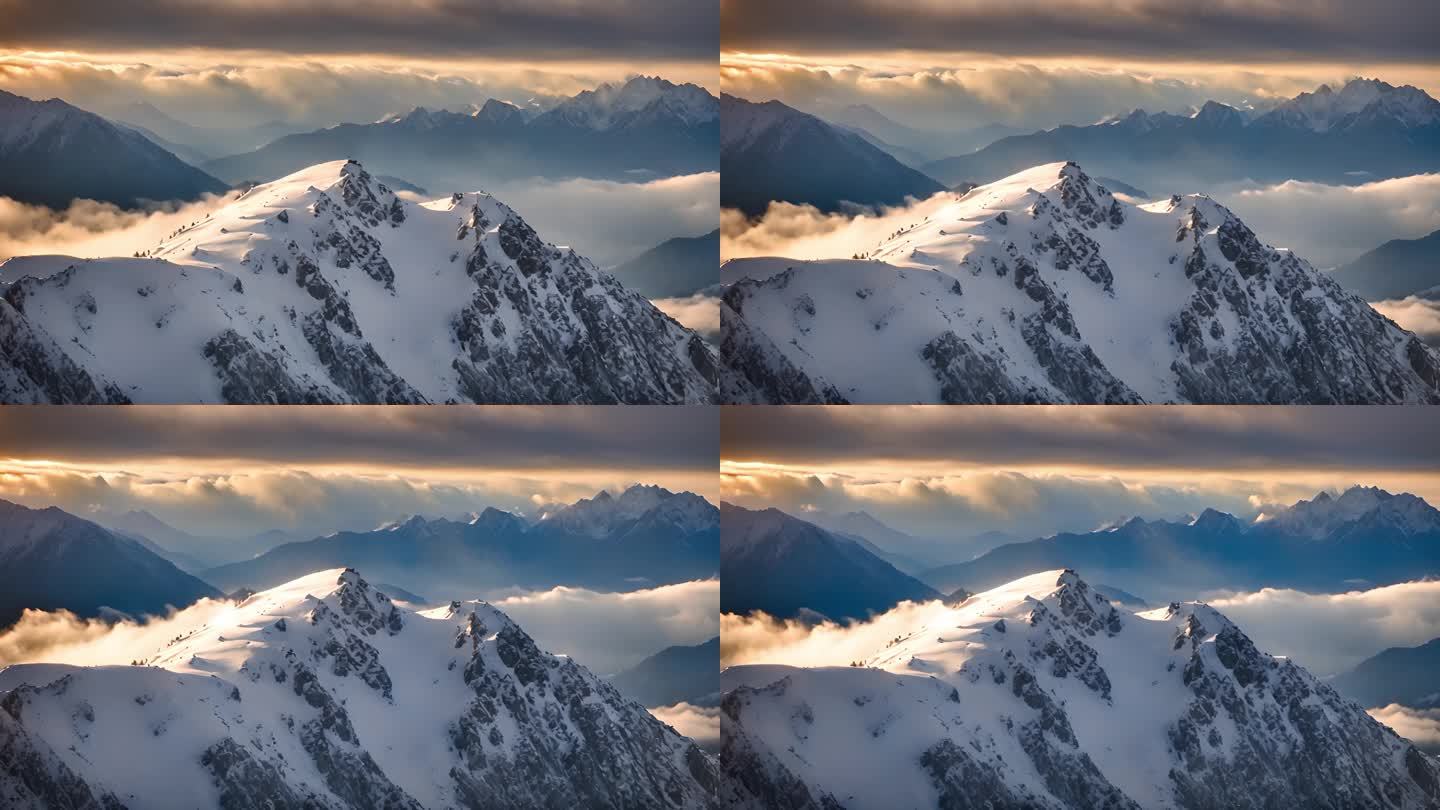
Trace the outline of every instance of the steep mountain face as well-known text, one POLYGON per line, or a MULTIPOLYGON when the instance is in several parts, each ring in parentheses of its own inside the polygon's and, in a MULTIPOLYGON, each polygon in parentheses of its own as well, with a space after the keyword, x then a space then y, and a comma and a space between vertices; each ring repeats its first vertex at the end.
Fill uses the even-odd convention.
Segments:
POLYGON ((19 620, 22 609, 68 610, 84 617, 98 616, 106 609, 130 614, 159 615, 169 607, 184 607, 204 597, 220 597, 220 593, 138 542, 53 507, 37 510, 0 500, 0 628, 19 620))
POLYGON ((834 620, 859 619, 884 611, 905 600, 921 601, 941 598, 935 590, 896 569, 858 543, 776 510, 754 511, 722 503, 721 516, 721 612, 744 615, 759 610, 778 618, 819 614, 834 620))
POLYGON ((760 105, 728 95, 721 95, 721 205, 753 215, 763 214, 771 200, 813 205, 824 211, 838 210, 844 202, 864 205, 901 204, 908 197, 924 198, 944 189, 936 181, 906 166, 859 135, 772 100, 760 105))
POLYGON ((702 236, 673 238, 614 268, 613 275, 628 287, 652 299, 690 296, 716 284, 719 279, 719 229, 702 236))
POLYGON ((1402 298, 1427 292, 1440 285, 1440 229, 1422 238, 1407 240, 1391 240, 1368 252, 1333 272, 1333 278, 1344 287, 1371 301, 1402 298))
POLYGON ((1147 188, 1193 188, 1228 181, 1282 182, 1291 179, 1347 184, 1428 172, 1440 162, 1440 102, 1411 86, 1395 87, 1379 81, 1356 79, 1337 92, 1325 86, 1315 93, 1304 93, 1266 113, 1257 116, 1211 101, 1192 116, 1136 111, 1123 117, 1089 126, 1063 126, 1041 132, 1004 138, 978 151, 925 164, 921 170, 949 185, 966 181, 986 183, 1038 164, 1066 160, 1079 161, 1096 173, 1121 177, 1147 188))
POLYGON ((856 667, 737 666, 722 672, 722 802, 745 808, 987 807, 992 808, 1258 808, 1269 807, 1430 808, 1440 801, 1440 765, 1291 661, 1265 655, 1227 618, 1203 604, 1187 603, 1138 614, 1121 614, 1070 570, 1032 575, 969 599, 877 649, 856 667))
POLYGON ((1211 509, 1189 523, 1135 519, 1113 529, 1083 534, 1064 533, 1053 537, 1001 546, 971 561, 923 572, 919 578, 942 591, 961 586, 985 589, 1045 567, 1080 567, 1113 586, 1153 594, 1194 594, 1223 589, 1295 588, 1313 592, 1344 592, 1357 586, 1374 587, 1440 574, 1440 512, 1411 494, 1356 487, 1335 498, 1325 493, 1258 522, 1248 523, 1211 509))
POLYGON ((697 86, 641 76, 619 86, 606 85, 582 93, 538 115, 492 99, 471 114, 420 109, 372 124, 343 124, 318 131, 287 135, 254 151, 210 161, 204 168, 224 179, 268 181, 316 163, 346 158, 359 160, 378 173, 404 177, 423 186, 444 191, 530 177, 587 177, 629 181, 715 170, 719 133, 718 99, 697 86))
POLYGON ((1330 686, 1343 695, 1368 707, 1381 707, 1391 704, 1398 704, 1417 709, 1440 709, 1440 637, 1416 647, 1387 649, 1363 661, 1351 670, 1340 674, 1330 682, 1330 686))
POLYGON ((716 763, 700 749, 570 658, 547 654, 512 620, 486 603, 468 602, 418 614, 399 608, 351 570, 331 569, 250 597, 219 619, 183 629, 161 650, 136 650, 137 666, 80 667, 44 664, 11 666, 0 676, 0 795, 37 795, 40 806, 180 808, 206 807, 423 808, 715 807, 716 763), (44 804, 48 796, 80 796, 74 804, 44 804))
POLYGON ((188 164, 134 130, 113 124, 101 117, 72 106, 59 99, 37 101, 0 91, 0 195, 61 210, 75 199, 93 199, 131 208, 145 201, 192 200, 208 192, 224 192, 226 184, 188 164))
POLYGON ((458 194, 419 205, 401 200, 357 163, 333 161, 253 189, 221 209, 173 234, 142 258, 80 261, 46 278, 23 278, 1 286, 0 333, 13 336, 0 350, 0 391, 6 402, 313 403, 705 403, 713 399, 714 360, 704 341, 578 254, 546 243, 514 210, 484 193, 458 194))
POLYGON ((1138 206, 1122 201, 1073 163, 1043 165, 961 195, 938 196, 914 208, 914 219, 860 259, 806 262, 771 258, 730 260, 721 270, 728 287, 722 299, 721 398, 724 402, 814 403, 1440 403, 1440 355, 1294 254, 1267 246, 1235 214, 1206 196, 1179 197, 1138 206))
POLYGON ((372 532, 341 532, 307 541, 284 544, 255 558, 207 570, 202 576, 227 592, 243 587, 259 590, 282 583, 299 571, 346 566, 370 571, 373 578, 424 594, 451 593, 481 594, 490 589, 517 587, 549 588, 560 584, 622 591, 712 577, 718 567, 719 519, 717 508, 693 493, 672 493, 661 488, 636 486, 616 498, 604 492, 533 524, 516 515, 491 508, 467 522, 417 517, 372 532))
POLYGON ((613 676, 610 681, 625 695, 649 707, 668 706, 683 702, 701 706, 712 705, 718 700, 720 663, 719 655, 720 641, 718 636, 702 644, 690 646, 671 646, 645 659, 633 667, 613 676))

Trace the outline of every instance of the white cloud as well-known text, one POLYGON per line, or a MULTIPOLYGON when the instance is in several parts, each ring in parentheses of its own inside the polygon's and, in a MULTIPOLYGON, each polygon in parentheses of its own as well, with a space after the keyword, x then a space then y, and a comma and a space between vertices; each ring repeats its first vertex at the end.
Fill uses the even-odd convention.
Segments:
POLYGON ((1440 709, 1415 709, 1396 704, 1367 710, 1371 717, 1388 726, 1401 736, 1413 742, 1419 747, 1432 753, 1440 754, 1440 709))
POLYGON ((869 251, 895 231, 927 216, 930 211, 954 199, 955 194, 943 192, 911 205, 838 213, 823 213, 813 206, 773 201, 761 217, 748 219, 738 210, 726 209, 721 214, 721 260, 759 256, 780 256, 797 259, 823 259, 846 258, 869 251))
POLYGON ((683 702, 671 706, 655 708, 649 710, 652 715, 675 728, 679 733, 692 739, 703 748, 713 751, 718 750, 720 742, 720 711, 718 707, 700 707, 683 702))
POLYGON ((1371 306, 1382 314, 1394 321, 1402 328, 1414 333, 1430 345, 1440 346, 1440 300, 1415 296, 1410 296, 1402 299, 1371 302, 1371 306))
POLYGON ((802 667, 845 666, 854 661, 866 659, 885 646, 890 640, 932 620, 949 610, 940 600, 922 603, 903 602, 890 610, 867 621, 858 621, 841 624, 830 621, 812 625, 792 619, 780 620, 759 611, 743 616, 728 613, 721 616, 721 667, 749 664, 781 664, 802 667))
POLYGON ((717 297, 701 294, 697 294, 689 297, 652 299, 652 303, 676 321, 710 339, 717 339, 720 328, 720 303, 717 297))
POLYGON ((1262 651, 1288 656, 1319 676, 1341 673, 1386 648, 1417 646, 1440 636, 1440 581, 1419 581, 1341 594, 1310 594, 1288 589, 1265 589, 1257 592, 1227 595, 1209 601, 1211 605, 1222 612, 1248 634, 1262 651))
POLYGON ((12 664, 35 662, 59 663, 85 666, 124 665, 158 652, 171 640, 191 628, 203 625, 233 606, 229 601, 205 599, 168 616, 149 618, 145 621, 86 619, 64 610, 52 612, 26 609, 17 624, 0 634, 0 668, 12 664))
POLYGON ((127 256, 154 247, 169 233, 222 207, 239 195, 237 191, 223 196, 208 195, 202 200, 190 203, 162 205, 149 210, 127 211, 112 204, 82 199, 59 211, 0 196, 0 260, 15 256, 39 254, 59 254, 84 258, 127 256))
POLYGON ((548 651, 567 654, 599 675, 609 676, 625 669, 668 646, 699 644, 719 634, 719 581, 711 579, 623 593, 602 593, 581 588, 559 587, 492 600, 492 604, 507 613, 548 651))
POLYGON ((587 179, 551 180, 534 178, 490 186, 485 189, 520 213, 546 241, 568 245, 605 268, 632 258, 666 240, 678 236, 693 236, 714 230, 719 213, 719 172, 707 172, 632 183, 587 179))

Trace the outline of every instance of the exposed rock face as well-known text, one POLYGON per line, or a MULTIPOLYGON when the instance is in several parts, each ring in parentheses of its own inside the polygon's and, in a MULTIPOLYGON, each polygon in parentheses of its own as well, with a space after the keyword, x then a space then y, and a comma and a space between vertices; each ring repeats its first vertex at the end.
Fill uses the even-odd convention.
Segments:
POLYGON ((249 597, 222 621, 190 627, 143 666, 96 668, 25 664, 5 670, 0 680, 0 795, 19 807, 65 807, 380 808, 408 810, 430 807, 496 808, 716 808, 718 777, 716 760, 571 659, 549 655, 504 614, 482 602, 458 603, 422 614, 402 610, 349 569, 324 572, 249 597))
POLYGON ((224 207, 171 235, 144 257, 80 261, 46 277, 23 277, 3 287, 0 325, 0 402, 443 403, 706 403, 714 400, 716 361, 705 342, 577 253, 544 242, 517 212, 485 193, 459 194, 422 204, 405 202, 355 162, 333 162, 254 188, 224 207))
POLYGON ((980 594, 898 636, 857 666, 809 669, 765 665, 731 667, 722 674, 724 724, 726 788, 743 807, 1183 808, 1190 810, 1275 807, 1433 808, 1440 802, 1440 765, 1292 662, 1264 654, 1234 625, 1205 604, 1179 604, 1142 614, 1122 614, 1070 570, 1038 574, 980 594))
POLYGON ((722 310, 722 400, 727 402, 986 403, 1440 403, 1440 356, 1293 253, 1269 247, 1228 209, 1201 195, 1138 206, 1122 202, 1073 163, 1040 166, 960 195, 935 197, 913 208, 916 222, 892 234, 861 260, 794 262, 781 272, 775 259, 732 259, 721 272, 729 283, 722 310))

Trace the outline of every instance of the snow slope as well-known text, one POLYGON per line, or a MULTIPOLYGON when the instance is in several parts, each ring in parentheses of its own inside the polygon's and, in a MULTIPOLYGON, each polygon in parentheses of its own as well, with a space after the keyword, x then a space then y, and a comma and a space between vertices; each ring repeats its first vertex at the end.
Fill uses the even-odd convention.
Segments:
POLYGON ((1121 201, 1071 162, 1041 165, 962 195, 939 195, 912 208, 914 219, 859 259, 799 262, 776 258, 734 259, 722 267, 722 397, 726 402, 978 403, 1440 403, 1440 360, 1432 350, 1290 252, 1265 246, 1234 214, 1206 196, 1176 197, 1139 206, 1121 201))
POLYGON ((736 807, 894 808, 969 807, 1091 808, 1432 807, 1440 800, 1440 766, 1293 663, 1263 654, 1229 620, 1203 604, 1180 604, 1133 615, 1119 612, 1071 571, 1048 571, 981 593, 898 636, 855 667, 739 666, 722 672, 723 799, 736 807))
POLYGON ((134 652, 141 665, 89 667, 34 664, 0 669, 0 751, 29 748, 52 754, 8 772, 0 752, 0 797, 17 796, 60 766, 82 779, 94 798, 147 808, 246 807, 394 808, 713 807, 717 764, 690 742, 576 662, 540 651, 520 627, 487 603, 470 602, 418 613, 397 607, 348 568, 313 574, 250 597, 207 624, 181 628, 163 649, 134 652))
POLYGON ((713 358, 703 341, 572 250, 547 244, 509 207, 485 193, 459 194, 417 205, 400 199, 356 163, 338 161, 315 166, 252 190, 219 211, 172 234, 144 257, 83 261, 43 278, 4 279, 0 329, 25 333, 27 346, 7 342, 0 356, 0 401, 275 402, 703 403, 713 399, 713 358))

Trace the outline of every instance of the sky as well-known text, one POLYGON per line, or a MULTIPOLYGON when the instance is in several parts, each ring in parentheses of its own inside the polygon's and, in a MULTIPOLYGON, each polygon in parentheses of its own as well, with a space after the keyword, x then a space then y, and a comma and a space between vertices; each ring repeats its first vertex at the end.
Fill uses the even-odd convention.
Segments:
POLYGON ((1328 0, 1240 0, 1182 5, 1162 0, 1019 0, 1012 2, 922 0, 900 11, 878 0, 834 0, 819 13, 804 4, 778 4, 752 0, 724 0, 721 5, 722 86, 726 91, 752 98, 775 98, 811 110, 865 102, 911 126, 956 130, 995 122, 1030 128, 1089 122, 1138 107, 1179 111, 1212 98, 1230 103, 1258 103, 1362 74, 1440 91, 1440 69, 1434 58, 1434 43, 1440 31, 1440 7, 1411 0, 1328 0))
POLYGON ((995 530, 1027 540, 1063 531, 1089 531, 1132 517, 1179 519, 1211 506, 1249 519, 1270 508, 1358 484, 1410 492, 1440 504, 1440 442, 1427 409, 1350 407, 1036 406, 961 408, 946 406, 731 408, 721 411, 721 498, 748 508, 776 507, 802 517, 808 512, 866 511, 896 529, 935 541, 918 543, 910 552, 942 558, 962 540, 995 530))
POLYGON ((341 529, 364 530, 407 515, 456 516, 490 506, 533 514, 541 505, 590 497, 603 488, 616 491, 634 483, 657 484, 676 491, 689 490, 716 501, 718 430, 712 410, 680 407, 526 406, 463 407, 175 406, 100 408, 44 406, 5 408, 0 415, 0 498, 33 507, 57 506, 81 516, 144 509, 176 527, 203 537, 245 537, 274 528, 314 536, 341 529))

